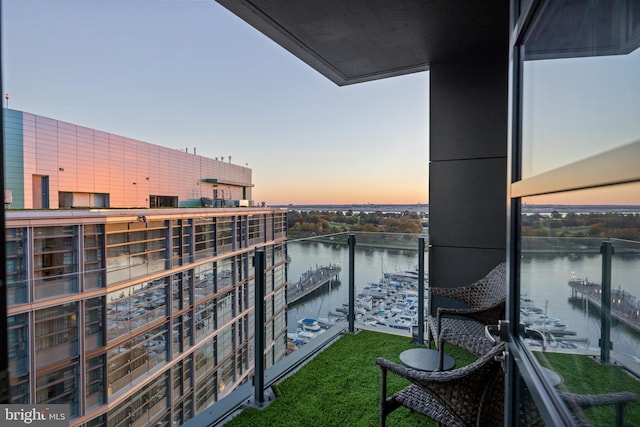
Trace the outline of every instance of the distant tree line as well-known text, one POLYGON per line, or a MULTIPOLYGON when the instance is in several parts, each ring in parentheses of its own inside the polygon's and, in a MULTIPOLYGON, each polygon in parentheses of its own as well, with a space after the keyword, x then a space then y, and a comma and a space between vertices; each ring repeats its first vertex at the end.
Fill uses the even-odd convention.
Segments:
POLYGON ((289 237, 295 238, 346 232, 378 232, 419 234, 428 224, 426 214, 420 214, 416 212, 405 211, 400 213, 384 213, 380 211, 370 212, 336 211, 322 211, 318 210, 304 211, 294 211, 288 211, 288 229, 289 237))
MULTIPOLYGON (((406 211, 399 213, 367 212, 311 210, 307 211, 288 211, 288 230, 290 238, 299 238, 345 232, 377 232, 419 234, 428 226, 428 214, 406 211)), ((582 237, 613 238, 640 241, 640 213, 568 213, 564 215, 555 210, 550 215, 524 214, 521 219, 523 236, 534 237, 582 237)))
POLYGON ((564 215, 554 210, 549 217, 538 214, 522 215, 522 236, 547 237, 590 237, 613 238, 640 241, 640 214, 608 213, 594 213, 582 214, 570 213, 564 215))

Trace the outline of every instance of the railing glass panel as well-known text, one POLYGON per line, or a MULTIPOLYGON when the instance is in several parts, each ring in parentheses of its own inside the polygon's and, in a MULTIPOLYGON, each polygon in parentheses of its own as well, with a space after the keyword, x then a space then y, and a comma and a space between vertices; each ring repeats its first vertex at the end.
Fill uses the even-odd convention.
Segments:
MULTIPOLYGON (((520 316, 521 336, 541 369, 542 379, 558 396, 576 418, 583 418, 596 425, 614 425, 617 405, 640 397, 640 383, 637 378, 640 368, 640 214, 638 206, 606 204, 555 204, 563 197, 567 200, 595 200, 596 196, 626 194, 633 188, 640 194, 638 184, 558 194, 553 204, 548 204, 548 196, 528 198, 523 205, 521 220, 522 244, 520 263, 520 316), (609 404, 587 409, 582 408, 586 403, 601 404, 608 400, 609 404)), ((625 422, 630 425, 640 422, 640 408, 637 402, 626 405, 625 422)))
MULTIPOLYGON (((354 233, 355 243, 353 272, 354 280, 353 295, 356 327, 387 329, 391 332, 410 334, 411 326, 417 324, 418 282, 418 235, 413 234, 375 233, 354 233)), ((287 293, 288 311, 288 332, 300 334, 302 328, 303 336, 308 328, 302 320, 308 318, 331 324, 346 320, 349 306, 349 257, 348 234, 342 233, 292 241, 287 243, 289 288, 287 293)))

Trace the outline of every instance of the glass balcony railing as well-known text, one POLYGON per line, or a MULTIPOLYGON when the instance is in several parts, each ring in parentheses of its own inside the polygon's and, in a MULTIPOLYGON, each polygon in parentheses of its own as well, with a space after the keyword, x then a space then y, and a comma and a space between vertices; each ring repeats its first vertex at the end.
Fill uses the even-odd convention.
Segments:
MULTIPOLYGON (((520 270, 521 289, 520 314, 522 337, 532 351, 551 389, 556 391, 575 417, 595 425, 615 425, 617 406, 632 401, 640 395, 640 384, 637 379, 640 368, 640 286, 638 273, 640 269, 640 242, 613 238, 609 239, 585 237, 523 237, 520 270)), ((628 405, 624 420, 627 426, 637 424, 640 419, 640 409, 635 405, 628 405)))
POLYGON ((296 333, 304 338, 309 329, 303 319, 317 319, 321 324, 330 325, 347 321, 350 297, 354 299, 355 321, 358 327, 385 328, 391 331, 408 334, 417 320, 418 287, 417 289, 419 259, 418 253, 420 235, 380 233, 360 233, 352 234, 354 241, 353 254, 350 255, 349 235, 342 233, 333 235, 291 241, 287 243, 289 284, 288 299, 288 328, 290 333, 296 333), (349 286, 349 274, 353 274, 353 290, 349 286), (353 256, 352 265, 349 256, 353 256))
MULTIPOLYGON (((286 242, 287 273, 287 350, 286 355, 274 363, 265 362, 263 378, 259 378, 260 368, 257 363, 254 378, 214 404, 203 413, 188 421, 186 425, 208 425, 218 422, 251 400, 257 406, 266 405, 273 397, 270 387, 296 369, 306 361, 334 343, 337 337, 360 330, 369 330, 396 335, 406 348, 418 337, 419 329, 418 303, 419 265, 426 271, 425 235, 394 233, 341 233, 293 240, 286 242)), ((265 277, 267 301, 271 283, 278 283, 278 278, 272 281, 268 270, 265 277)), ((268 320, 274 317, 270 304, 266 304, 264 318, 268 320)), ((268 330, 264 345, 271 345, 268 330)), ((372 394, 369 399, 376 405, 376 394, 372 394)), ((423 283, 426 288, 427 281, 425 272, 423 283)), ((370 368, 377 369, 372 359, 370 368)))
MULTIPOLYGON (((624 417, 625 425, 633 425, 640 420, 640 406, 634 401, 640 394, 640 383, 637 379, 639 357, 636 348, 640 343, 634 323, 639 316, 637 274, 640 257, 640 243, 621 239, 565 238, 542 238, 524 237, 523 242, 521 269, 521 311, 522 337, 529 347, 546 381, 577 418, 594 425, 613 425, 617 417, 624 417), (611 260, 611 309, 609 333, 602 313, 607 305, 602 302, 602 272, 606 265, 600 250, 604 242, 614 248, 611 260), (609 346, 600 345, 608 339, 609 346)), ((305 294, 288 302, 289 355, 265 371, 265 389, 271 386, 298 367, 301 362, 328 348, 326 358, 308 370, 314 373, 299 374, 304 387, 313 387, 318 364, 333 371, 355 358, 364 357, 361 376, 373 377, 373 384, 357 391, 368 395, 369 411, 377 411, 379 378, 369 353, 360 354, 359 344, 348 340, 370 340, 367 345, 380 347, 372 352, 384 358, 386 349, 372 336, 349 333, 350 324, 348 319, 350 266, 354 271, 354 328, 359 329, 400 335, 402 349, 415 343, 415 332, 400 323, 390 324, 388 318, 400 319, 414 310, 416 267, 419 261, 419 236, 366 233, 354 235, 356 243, 353 258, 349 251, 349 235, 341 234, 290 241, 287 245, 289 283, 292 291, 305 294), (310 292, 307 283, 324 276, 324 272, 331 273, 324 283, 310 292), (410 276, 405 284, 395 282, 410 276)), ((207 415, 198 416, 188 424, 212 423, 212 413, 221 420, 230 412, 229 408, 238 409, 256 391, 247 383, 243 399, 236 397, 237 406, 222 401, 213 405, 207 415)), ((286 415, 276 408, 279 415, 244 412, 241 419, 231 425, 257 419, 263 421, 286 415)), ((459 349, 450 346, 449 350, 461 367, 466 356, 455 354, 459 349)), ((418 418, 409 421, 418 426, 426 420, 418 418)), ((391 343, 395 338, 385 335, 383 341, 391 343)), ((289 389, 296 380, 286 383, 287 393, 292 393, 289 389)), ((402 350, 396 349, 391 351, 396 357, 402 350)), ((418 325, 415 316, 409 325, 418 325)), ((367 382, 366 377, 351 380, 367 382)), ((335 385, 344 393, 348 389, 335 385)), ((265 401, 272 398, 265 394, 265 401)))

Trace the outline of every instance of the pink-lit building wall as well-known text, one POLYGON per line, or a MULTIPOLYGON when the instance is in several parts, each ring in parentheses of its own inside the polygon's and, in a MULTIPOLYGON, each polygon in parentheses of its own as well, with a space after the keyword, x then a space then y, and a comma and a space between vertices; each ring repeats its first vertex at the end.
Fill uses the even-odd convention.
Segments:
POLYGON ((178 206, 199 206, 202 198, 217 199, 222 203, 229 203, 233 200, 246 200, 251 206, 252 194, 252 169, 225 161, 208 158, 178 149, 169 148, 49 118, 15 110, 6 110, 11 131, 11 141, 5 148, 11 161, 7 162, 5 173, 8 178, 6 185, 12 196, 10 208, 110 207, 115 208, 151 208, 151 195, 177 198, 178 206))

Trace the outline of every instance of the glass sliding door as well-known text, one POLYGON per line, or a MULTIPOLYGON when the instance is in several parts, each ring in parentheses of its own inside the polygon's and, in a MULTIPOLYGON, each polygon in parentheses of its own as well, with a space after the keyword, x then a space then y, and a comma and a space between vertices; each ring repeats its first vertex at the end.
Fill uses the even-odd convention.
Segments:
POLYGON ((579 424, 598 425, 640 425, 640 332, 640 113, 640 4, 636 1, 586 1, 574 2, 538 1, 513 1, 512 70, 512 131, 510 139, 509 299, 508 304, 509 335, 508 382, 508 419, 510 425, 525 424, 570 425, 579 424))

